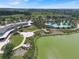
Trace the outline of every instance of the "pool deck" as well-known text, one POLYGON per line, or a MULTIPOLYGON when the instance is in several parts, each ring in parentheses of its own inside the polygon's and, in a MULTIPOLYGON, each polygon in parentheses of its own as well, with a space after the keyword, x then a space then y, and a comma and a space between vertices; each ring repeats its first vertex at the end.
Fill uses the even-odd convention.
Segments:
POLYGON ((45 23, 45 25, 52 28, 52 27, 55 28, 71 28, 72 27, 71 23, 70 25, 67 23, 63 24, 65 23, 61 22, 60 21, 59 26, 57 23, 53 23, 49 22, 47 23, 45 23))

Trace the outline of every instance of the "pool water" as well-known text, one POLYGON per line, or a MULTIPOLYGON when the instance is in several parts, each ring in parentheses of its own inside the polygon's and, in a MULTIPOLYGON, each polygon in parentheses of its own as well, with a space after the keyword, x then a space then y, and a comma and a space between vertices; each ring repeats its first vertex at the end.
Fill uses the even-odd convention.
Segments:
POLYGON ((48 22, 47 25, 49 27, 60 28, 71 28, 72 26, 72 24, 60 22, 59 24, 50 22, 48 22))

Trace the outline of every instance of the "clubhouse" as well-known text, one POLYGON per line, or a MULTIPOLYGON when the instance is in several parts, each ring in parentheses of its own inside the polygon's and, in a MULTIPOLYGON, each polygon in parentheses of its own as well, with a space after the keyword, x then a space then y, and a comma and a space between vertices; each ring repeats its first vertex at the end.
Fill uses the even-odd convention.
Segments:
POLYGON ((24 27, 31 26, 32 22, 31 20, 24 22, 20 22, 9 24, 8 24, 2 28, 0 28, 0 40, 3 40, 7 38, 11 33, 17 29, 22 28, 20 27, 24 27))

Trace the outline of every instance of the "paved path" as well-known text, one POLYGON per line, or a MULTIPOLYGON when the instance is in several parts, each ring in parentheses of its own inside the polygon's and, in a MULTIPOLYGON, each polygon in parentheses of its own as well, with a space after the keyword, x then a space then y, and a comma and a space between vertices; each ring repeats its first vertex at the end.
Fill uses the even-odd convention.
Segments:
MULTIPOLYGON (((19 32, 22 36, 23 34, 24 39, 23 37, 23 40, 20 45, 19 45, 12 50, 14 50, 24 45, 24 43, 27 37, 30 37, 34 35, 34 32, 38 31, 40 30, 34 30, 36 31, 30 32, 19 32)), ((4 52, 1 50, 3 46, 5 46, 8 42, 9 44, 9 39, 11 36, 11 34, 10 34, 7 39, 3 40, 5 41, 0 41, 0 54, 1 54, 4 52)), ((77 24, 77 28, 76 28, 73 30, 79 29, 79 24, 77 24)))
MULTIPOLYGON (((13 49, 13 50, 17 49, 22 46, 23 46, 25 41, 27 37, 30 37, 34 35, 34 33, 32 32, 20 32, 20 35, 23 35, 24 38, 20 45, 19 45, 13 49)), ((11 34, 7 37, 8 38, 3 41, 0 41, 0 54, 3 54, 4 52, 5 51, 1 50, 3 46, 4 46, 11 41, 9 41, 9 40, 12 34, 11 34)))
MULTIPOLYGON (((6 32, 5 35, 1 36, 0 37, 0 38, 5 37, 7 37, 8 36, 7 40, 6 38, 4 41, 0 41, 0 54, 2 54, 4 52, 1 50, 3 46, 5 46, 8 42, 9 44, 9 39, 11 35, 10 33, 9 37, 8 35, 10 32, 11 31, 6 32)), ((17 24, 18 25, 19 24, 23 24, 28 23, 27 26, 31 26, 32 21, 31 20, 26 22, 21 22, 9 24, 5 26, 0 26, 0 28, 4 28, 4 27, 17 24)), ((30 36, 30 34, 28 33, 24 33, 22 34, 24 38, 22 42, 19 46, 18 46, 13 49, 16 49, 20 47, 24 44, 25 41, 27 36, 31 37, 30 36)), ((13 30, 13 29, 12 28, 12 30, 13 30)), ((20 32, 20 34, 21 34, 21 33, 20 32)))
POLYGON ((16 46, 13 50, 17 49, 24 45, 26 38, 29 37, 33 36, 35 34, 32 32, 18 32, 22 35, 23 35, 24 38, 20 45, 16 46))
POLYGON ((2 53, 5 51, 1 50, 3 46, 4 46, 8 43, 10 42, 9 39, 11 36, 11 34, 10 34, 7 39, 3 40, 5 41, 0 41, 0 54, 4 54, 2 53))

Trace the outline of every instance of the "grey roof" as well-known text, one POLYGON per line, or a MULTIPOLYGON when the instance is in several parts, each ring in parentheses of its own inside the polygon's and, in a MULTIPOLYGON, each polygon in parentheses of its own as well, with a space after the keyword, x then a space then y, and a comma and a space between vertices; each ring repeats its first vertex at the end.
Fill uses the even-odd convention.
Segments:
POLYGON ((13 28, 13 26, 5 26, 4 28, 0 28, 0 34, 3 34, 7 31, 13 28))
POLYGON ((23 23, 15 23, 8 26, 3 27, 5 28, 0 28, 0 35, 2 35, 7 31, 17 27, 23 25, 27 25, 27 23, 25 22, 23 23))

